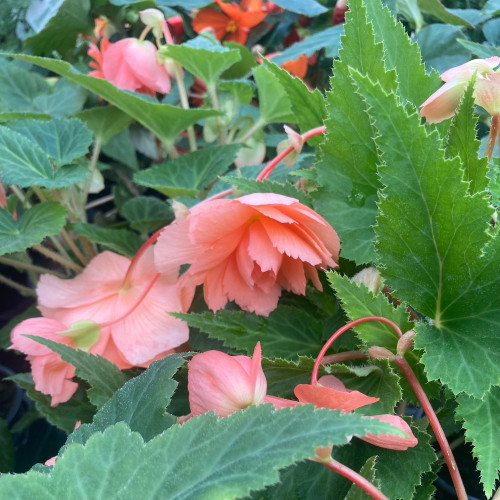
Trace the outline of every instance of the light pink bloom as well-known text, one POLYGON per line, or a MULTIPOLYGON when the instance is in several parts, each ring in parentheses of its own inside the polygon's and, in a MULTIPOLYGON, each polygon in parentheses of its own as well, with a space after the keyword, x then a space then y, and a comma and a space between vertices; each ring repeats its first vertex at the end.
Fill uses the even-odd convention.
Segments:
POLYGON ((157 61, 157 50, 154 44, 148 41, 143 41, 133 38, 126 38, 108 45, 102 53, 102 62, 101 67, 103 77, 119 88, 148 94, 154 96, 156 92, 163 93, 169 93, 171 86, 170 77, 164 66, 157 61))
POLYGON ((488 97, 478 100, 475 92, 476 103, 486 108, 483 104, 489 105, 490 98, 488 90, 484 91, 484 87, 497 86, 495 78, 491 79, 490 77, 495 74, 494 68, 500 64, 500 57, 493 57, 485 59, 475 59, 457 67, 452 68, 443 73, 441 77, 445 84, 437 91, 428 98, 421 106, 420 115, 426 118, 427 122, 432 123, 437 123, 454 115, 455 112, 471 78, 477 72, 475 87, 476 90, 479 85, 482 90, 482 95, 487 95, 488 97))
MULTIPOLYGON (((98 324, 114 323, 102 329, 103 334, 109 331, 109 335, 104 335, 100 342, 106 341, 111 345, 105 348, 105 352, 112 352, 111 346, 117 346, 117 356, 121 356, 128 364, 145 366, 155 359, 164 356, 188 340, 188 327, 186 323, 168 315, 168 312, 186 312, 192 299, 188 289, 178 289, 174 280, 166 276, 160 276, 148 290, 157 272, 153 264, 153 251, 150 247, 141 257, 131 275, 129 283, 123 283, 131 261, 126 257, 107 251, 100 254, 93 259, 81 274, 72 279, 66 280, 49 275, 42 275, 37 288, 40 310, 45 317, 52 318, 69 325, 75 322, 89 319, 98 324)), ((115 362, 109 354, 108 358, 115 362)))
POLYGON ((8 348, 17 350, 27 354, 27 358, 31 365, 33 379, 35 383, 35 390, 51 396, 51 406, 56 406, 60 403, 67 402, 79 387, 72 379, 75 375, 75 370, 73 366, 63 361, 60 356, 49 348, 26 337, 24 335, 32 335, 42 337, 75 348, 75 344, 70 337, 56 334, 60 332, 67 330, 66 326, 53 319, 39 318, 32 318, 23 321, 12 330, 11 337, 12 344, 8 348))
POLYGON ((358 436, 359 438, 376 446, 389 449, 403 451, 407 450, 409 448, 414 447, 418 444, 418 440, 413 434, 408 424, 401 418, 395 415, 384 414, 384 415, 371 416, 371 418, 383 421, 397 427, 408 435, 406 438, 392 434, 382 434, 374 435, 369 433, 364 436, 358 436))
POLYGON ((233 356, 214 350, 208 351, 195 355, 188 364, 188 387, 191 416, 197 416, 213 410, 218 416, 223 417, 250 406, 266 403, 271 403, 277 408, 297 405, 297 402, 271 396, 266 396, 267 382, 261 366, 261 347, 259 341, 254 350, 253 357, 241 356, 233 356))
POLYGON ((209 307, 214 311, 223 308, 228 300, 233 300, 243 309, 267 316, 276 307, 283 288, 298 294, 305 294, 306 280, 310 279, 317 288, 322 289, 316 268, 336 267, 340 245, 336 232, 321 216, 295 199, 271 193, 256 193, 236 199, 220 199, 205 202, 193 208, 187 217, 166 227, 155 246, 155 262, 159 271, 176 277, 179 266, 183 264, 192 264, 179 280, 180 286, 192 287, 204 283, 204 297, 209 307))
POLYGON ((500 114, 500 73, 494 73, 486 75, 482 79, 477 79, 474 88, 474 95, 476 103, 484 108, 492 116, 500 114))

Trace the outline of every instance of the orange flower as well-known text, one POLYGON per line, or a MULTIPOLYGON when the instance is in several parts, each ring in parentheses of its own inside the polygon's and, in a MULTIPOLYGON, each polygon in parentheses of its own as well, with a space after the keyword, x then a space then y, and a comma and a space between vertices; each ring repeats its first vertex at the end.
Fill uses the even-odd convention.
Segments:
POLYGON ((192 24, 194 30, 199 33, 207 29, 213 30, 215 37, 220 40, 235 41, 243 45, 248 38, 248 34, 251 28, 257 25, 266 17, 267 13, 263 8, 262 4, 262 0, 242 0, 240 6, 234 3, 228 4, 222 2, 222 0, 214 0, 223 12, 210 8, 200 10, 195 17, 192 24))

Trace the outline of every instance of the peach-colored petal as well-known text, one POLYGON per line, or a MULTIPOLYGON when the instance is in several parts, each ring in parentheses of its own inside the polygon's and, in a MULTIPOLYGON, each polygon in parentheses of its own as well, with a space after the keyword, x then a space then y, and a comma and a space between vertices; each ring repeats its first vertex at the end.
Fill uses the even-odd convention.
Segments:
POLYGON ((291 74, 298 77, 298 78, 302 79, 306 76, 308 67, 308 59, 305 54, 301 54, 297 59, 293 60, 289 60, 281 64, 281 67, 287 71, 291 74))
POLYGON ((195 32, 199 33, 209 28, 213 30, 216 38, 220 40, 224 37, 227 31, 227 27, 230 20, 226 15, 211 8, 205 8, 199 10, 192 22, 192 26, 195 32))
POLYGON ((279 275, 279 282, 281 286, 287 290, 300 295, 305 295, 306 283, 306 279, 303 262, 299 260, 286 257, 283 260, 279 275))
POLYGON ((283 398, 267 395, 264 400, 265 403, 271 403, 277 409, 279 409, 287 407, 294 407, 300 405, 301 403, 299 402, 283 398))
POLYGON ((409 436, 405 438, 391 434, 382 434, 374 435, 370 433, 365 436, 358 436, 359 438, 376 446, 389 449, 403 451, 411 447, 415 447, 418 443, 417 439, 413 434, 408 424, 403 419, 398 416, 385 414, 386 415, 380 415, 369 417, 386 422, 397 427, 409 436))
POLYGON ((427 118, 426 119, 428 123, 437 123, 453 116, 457 107, 459 104, 467 85, 467 81, 456 79, 446 83, 437 91, 428 98, 421 106, 420 116, 427 118))
POLYGON ((484 108, 492 116, 500 114, 500 73, 494 73, 481 77, 477 77, 474 88, 474 95, 476 103, 484 108))
POLYGON ((258 221, 249 227, 248 256, 259 265, 262 271, 267 271, 271 270, 277 276, 283 260, 283 254, 276 250, 261 223, 258 221))
POLYGON ((282 195, 273 193, 254 193, 247 195, 243 196, 238 199, 240 203, 254 207, 265 205, 271 205, 286 206, 291 205, 298 202, 297 199, 282 195))

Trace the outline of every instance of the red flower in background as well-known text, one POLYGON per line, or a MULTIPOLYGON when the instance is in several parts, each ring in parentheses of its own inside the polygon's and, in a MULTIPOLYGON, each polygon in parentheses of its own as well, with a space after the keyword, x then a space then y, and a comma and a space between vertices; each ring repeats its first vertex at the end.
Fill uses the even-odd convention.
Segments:
POLYGON ((243 44, 247 41, 249 30, 263 21, 267 14, 267 10, 262 7, 262 0, 242 0, 240 5, 233 3, 225 3, 220 0, 214 0, 223 12, 220 12, 211 8, 201 9, 194 18, 192 25, 194 30, 198 33, 208 29, 213 30, 215 37, 220 40, 233 41, 243 44))

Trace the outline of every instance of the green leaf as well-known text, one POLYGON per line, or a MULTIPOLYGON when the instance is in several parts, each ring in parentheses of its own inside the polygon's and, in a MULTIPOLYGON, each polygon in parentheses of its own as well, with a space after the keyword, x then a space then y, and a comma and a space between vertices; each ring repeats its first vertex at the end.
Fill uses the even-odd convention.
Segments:
POLYGON ((91 224, 81 223, 74 223, 71 226, 74 231, 92 241, 121 254, 130 257, 134 256, 137 251, 143 243, 142 239, 135 233, 124 229, 111 229, 98 227, 91 224))
POLYGON ((418 0, 418 4, 422 11, 435 17, 447 24, 451 25, 464 26, 468 28, 474 28, 474 26, 464 19, 454 14, 447 9, 445 7, 439 0, 418 0))
POLYGON ((91 25, 89 16, 90 4, 90 0, 64 0, 60 5, 56 13, 38 33, 25 39, 25 45, 31 48, 36 55, 50 55, 54 50, 60 54, 64 54, 74 48, 76 39, 79 33, 88 33, 91 29, 91 25))
POLYGON ((218 111, 205 109, 187 110, 166 104, 154 103, 128 91, 120 90, 112 84, 103 79, 93 77, 80 73, 67 62, 51 59, 18 54, 9 54, 9 56, 32 63, 66 77, 71 83, 80 85, 102 97, 132 117, 154 133, 161 140, 165 142, 171 142, 184 130, 190 125, 210 116, 220 115, 218 111))
POLYGON ((457 39, 465 38, 460 27, 443 24, 431 24, 423 28, 416 34, 415 38, 420 48, 422 54, 422 58, 428 71, 433 68, 441 73, 452 67, 460 65, 470 60, 471 56, 469 50, 459 43, 457 39))
POLYGON ((136 152, 132 140, 131 134, 129 128, 113 135, 102 147, 102 151, 105 155, 122 164, 127 166, 133 170, 139 170, 139 165, 136 152))
POLYGON ((481 481, 483 485, 485 494, 488 498, 492 495, 500 468, 500 453, 498 445, 500 441, 500 421, 498 417, 500 413, 500 387, 494 387, 480 399, 476 399, 462 394, 458 398, 457 418, 464 420, 465 433, 467 441, 471 441, 474 447, 473 452, 478 461, 477 466, 481 473, 481 481))
POLYGON ((90 402, 98 408, 102 407, 107 400, 126 382, 128 377, 113 363, 100 356, 91 354, 82 350, 74 349, 68 346, 39 336, 25 335, 27 337, 39 343, 48 347, 53 351, 60 355, 63 360, 75 367, 75 372, 77 376, 89 382, 91 387, 87 392, 90 402))
POLYGON ((453 119, 448 132, 446 150, 448 157, 458 156, 463 166, 465 180, 469 182, 469 193, 472 194, 485 190, 488 184, 488 159, 485 157, 479 158, 480 141, 476 139, 476 130, 478 119, 474 112, 473 82, 470 83, 463 97, 460 105, 453 119))
POLYGON ((326 57, 337 57, 338 52, 340 45, 340 39, 344 29, 344 25, 340 24, 323 30, 307 37, 303 40, 295 43, 273 58, 273 62, 279 65, 289 60, 295 60, 303 54, 309 57, 315 52, 324 48, 326 57))
POLYGON ((139 196, 129 200, 121 206, 119 211, 122 216, 130 222, 132 228, 143 233, 147 233, 154 232, 174 219, 171 207, 166 202, 151 196, 139 196))
POLYGON ((237 49, 240 53, 241 58, 229 68, 222 73, 221 78, 226 79, 238 79, 245 78, 254 66, 258 65, 254 54, 245 46, 232 41, 228 41, 223 43, 226 48, 233 49, 237 49))
POLYGON ((131 117, 119 108, 111 106, 102 106, 84 110, 76 115, 76 117, 85 122, 87 126, 103 144, 107 143, 114 135, 123 130, 125 130, 130 123, 132 119, 131 117))
POLYGON ((304 15, 310 17, 314 17, 327 12, 328 9, 319 3, 314 0, 279 0, 273 3, 289 11, 304 15))
POLYGON ((161 54, 174 59, 180 63, 191 73, 202 80, 208 85, 214 85, 221 74, 242 58, 239 50, 225 47, 212 37, 201 35, 181 45, 169 44, 159 51, 161 54))
MULTIPOLYGON (((2 158, 0 165, 0 171, 5 182, 23 187, 30 187, 34 185, 50 188, 58 188, 72 185, 76 182, 84 181, 88 175, 87 169, 78 165, 69 165, 55 170, 46 153, 42 148, 19 133, 4 126, 0 130, 0 154, 2 158)), ((45 122, 40 122, 40 126, 44 126, 45 122)))
POLYGON ((34 109, 41 113, 46 113, 55 117, 70 117, 81 110, 86 100, 88 94, 85 89, 73 85, 65 78, 60 78, 54 87, 52 93, 34 96, 33 101, 33 105, 34 109))
POLYGON ((134 181, 138 184, 153 188, 169 197, 186 196, 193 196, 226 171, 233 161, 241 145, 236 143, 231 145, 215 146, 192 152, 139 172, 134 175, 134 181))
POLYGON ((71 119, 53 119, 49 121, 29 120, 19 120, 8 124, 8 128, 26 137, 30 142, 39 146, 54 162, 57 166, 66 165, 87 154, 90 145, 92 141, 92 134, 83 122, 75 118, 71 119))
MULTIPOLYGON (((273 74, 279 81, 287 94, 290 101, 292 111, 296 118, 301 131, 303 133, 311 129, 322 125, 326 115, 325 99, 318 89, 310 91, 303 81, 299 78, 293 76, 286 71, 267 59, 263 59, 263 63, 273 74)), ((321 138, 314 138, 309 141, 310 144, 318 144, 321 138)))
POLYGON ((303 204, 310 206, 311 204, 310 200, 305 192, 297 188, 292 184, 288 182, 284 183, 280 183, 266 179, 259 181, 253 179, 249 179, 241 177, 227 176, 221 179, 246 194, 257 193, 274 193, 297 199, 299 201, 303 204))
POLYGON ((38 244, 47 236, 58 234, 65 224, 67 213, 65 209, 58 203, 54 202, 47 202, 35 205, 27 211, 16 221, 6 209, 0 207, 0 255, 16 252, 23 251, 33 245, 38 244))
POLYGON ((422 358, 430 380, 440 379, 456 393, 463 391, 479 398, 491 385, 500 383, 500 372, 497 361, 500 351, 500 344, 495 325, 499 320, 494 298, 500 291, 500 284, 493 270, 499 259, 500 239, 495 240, 484 250, 485 246, 491 239, 487 232, 492 211, 487 199, 478 195, 470 196, 458 158, 446 159, 437 132, 427 134, 416 111, 409 116, 403 107, 398 104, 394 95, 387 95, 379 87, 357 73, 351 72, 371 107, 370 113, 379 132, 377 144, 383 154, 384 166, 380 168, 380 176, 385 188, 379 206, 376 247, 385 268, 383 273, 392 289, 397 291, 398 297, 412 305, 416 310, 430 318, 432 325, 421 322, 417 325, 416 348, 427 350, 422 358), (456 370, 458 359, 467 359, 464 368, 456 370))
POLYGON ((168 428, 176 422, 175 417, 165 412, 172 396, 177 386, 177 382, 172 379, 177 370, 184 362, 182 355, 174 354, 150 364, 147 370, 136 377, 128 381, 120 388, 114 394, 95 415, 91 424, 84 424, 77 429, 69 436, 66 444, 77 443, 84 444, 95 432, 102 432, 108 427, 119 422, 125 422, 134 432, 139 432, 144 440, 148 441, 168 428))
POLYGON ((287 359, 297 359, 299 355, 317 355, 322 347, 322 339, 323 327, 322 323, 312 316, 305 312, 291 307, 280 306, 267 317, 241 311, 222 310, 215 313, 207 312, 199 314, 187 314, 177 313, 171 314, 185 321, 191 326, 198 328, 213 338, 223 340, 225 346, 230 347, 252 353, 257 342, 261 340, 263 353, 267 356, 278 356, 287 359))
POLYGON ((157 498, 159 491, 168 491, 169 499, 215 498, 223 500, 247 496, 251 490, 259 489, 278 480, 278 469, 313 456, 315 447, 330 444, 344 444, 352 433, 358 434, 386 432, 394 428, 385 423, 363 418, 355 414, 342 414, 329 410, 315 410, 309 405, 276 411, 269 405, 260 405, 220 419, 212 413, 193 418, 181 426, 174 426, 146 444, 138 433, 132 433, 125 423, 119 423, 91 437, 84 446, 77 444, 69 445, 54 466, 49 476, 42 473, 0 477, 0 487, 9 499, 25 498, 24 493, 39 480, 40 494, 43 499, 45 488, 49 488, 53 498, 80 498, 91 497, 97 500, 113 498, 130 499, 137 498, 148 499, 157 498), (85 476, 85 481, 77 480, 85 476))
MULTIPOLYGON (((376 478, 375 463, 376 457, 372 457, 368 459, 359 472, 360 475, 366 479, 371 483, 378 488, 380 488, 380 481, 376 478)), ((369 500, 374 497, 372 497, 365 492, 361 487, 356 484, 353 484, 344 500, 369 500)))
POLYGON ((316 167, 318 181, 322 188, 312 193, 315 208, 324 216, 337 232, 342 242, 342 256, 359 264, 375 261, 376 257, 373 245, 374 234, 373 227, 377 211, 378 190, 381 186, 376 169, 379 159, 374 140, 374 130, 366 110, 366 105, 350 78, 348 67, 353 67, 369 74, 375 80, 383 81, 386 89, 395 89, 395 72, 386 73, 384 63, 384 48, 381 43, 376 43, 372 25, 367 22, 366 9, 359 0, 350 3, 350 12, 346 14, 345 35, 340 53, 341 60, 334 62, 333 77, 331 81, 332 90, 327 93, 327 118, 325 122, 327 130, 326 137, 320 148, 319 161, 316 167))
POLYGON ((500 47, 483 44, 472 42, 470 40, 458 38, 457 40, 461 45, 467 49, 473 54, 480 58, 499 57, 500 55, 500 47))
POLYGON ((9 377, 9 380, 13 380, 22 388, 26 391, 30 399, 34 401, 37 409, 48 421, 48 422, 69 434, 74 430, 75 424, 79 421, 84 423, 91 421, 92 417, 95 412, 95 407, 89 402, 84 389, 81 386, 68 402, 62 403, 55 407, 51 406, 51 396, 43 394, 35 389, 35 385, 33 381, 31 373, 23 373, 9 377))
POLYGON ((15 464, 15 452, 14 445, 11 433, 9 429, 8 423, 2 418, 0 418, 0 473, 12 472, 14 468, 15 464))
POLYGON ((292 112, 290 101, 283 86, 275 75, 268 69, 264 66, 258 66, 253 69, 253 74, 257 85, 261 116, 260 121, 264 124, 282 122, 295 123, 296 119, 292 112))

